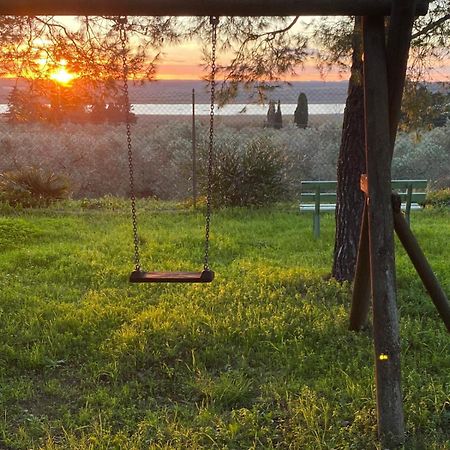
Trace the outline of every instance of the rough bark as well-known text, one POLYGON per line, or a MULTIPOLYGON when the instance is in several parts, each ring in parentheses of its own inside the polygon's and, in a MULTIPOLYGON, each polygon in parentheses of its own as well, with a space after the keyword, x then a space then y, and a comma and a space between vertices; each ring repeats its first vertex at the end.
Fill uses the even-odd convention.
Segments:
POLYGON ((364 96, 362 78, 362 46, 361 17, 356 17, 352 43, 353 50, 351 76, 349 81, 348 94, 344 113, 343 126, 340 150, 337 166, 336 234, 332 275, 338 281, 352 281, 354 276, 364 201, 364 197, 359 187, 360 175, 365 172, 365 156, 364 143, 365 139, 364 126, 364 96))
POLYGON ((390 448, 404 442, 404 425, 401 383, 399 322, 396 301, 395 257, 394 245, 393 214, 391 199, 391 139, 389 113, 388 79, 386 57, 384 20, 383 16, 364 17, 364 81, 366 148, 368 189, 368 214, 373 326, 375 354, 375 373, 377 404, 378 432, 383 448, 390 448))

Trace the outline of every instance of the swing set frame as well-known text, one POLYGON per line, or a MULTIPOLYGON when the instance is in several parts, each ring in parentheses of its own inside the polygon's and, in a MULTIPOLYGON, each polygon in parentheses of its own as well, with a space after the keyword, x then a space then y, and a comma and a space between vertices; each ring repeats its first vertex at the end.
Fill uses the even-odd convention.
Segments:
MULTIPOLYGON (((402 444, 405 436, 400 364, 400 338, 396 294, 394 245, 394 226, 409 235, 411 231, 403 226, 401 214, 393 207, 391 187, 391 162, 398 125, 414 18, 427 12, 428 0, 200 0, 67 0, 63 2, 55 0, 0 0, 0 15, 111 15, 186 16, 284 16, 319 15, 342 16, 354 15, 363 16, 363 21, 365 121, 366 139, 365 143, 367 175, 365 189, 366 199, 352 303, 351 328, 358 331, 367 319, 370 299, 372 303, 378 435, 384 447, 402 444), (390 16, 389 25, 385 20, 385 16, 390 16)), ((440 307, 435 303, 445 324, 450 332, 450 308, 447 299, 440 289, 440 307)), ((402 240, 403 245, 412 245, 408 239, 402 240)), ((431 297, 435 291, 429 289, 431 297)))

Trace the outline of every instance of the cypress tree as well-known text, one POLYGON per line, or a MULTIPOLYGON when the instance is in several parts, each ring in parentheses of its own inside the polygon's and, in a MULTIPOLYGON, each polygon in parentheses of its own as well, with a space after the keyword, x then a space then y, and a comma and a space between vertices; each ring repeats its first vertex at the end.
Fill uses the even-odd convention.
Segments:
POLYGON ((267 114, 267 121, 266 126, 270 128, 276 127, 275 126, 276 117, 275 119, 276 114, 275 107, 275 102, 272 100, 270 100, 269 103, 269 108, 267 114))
POLYGON ((276 113, 275 114, 275 119, 274 128, 279 129, 281 129, 283 125, 282 123, 282 119, 281 106, 280 100, 278 100, 278 104, 276 113))
POLYGON ((294 123, 300 128, 306 128, 308 123, 308 103, 306 95, 307 94, 301 93, 299 95, 296 109, 294 113, 294 123))

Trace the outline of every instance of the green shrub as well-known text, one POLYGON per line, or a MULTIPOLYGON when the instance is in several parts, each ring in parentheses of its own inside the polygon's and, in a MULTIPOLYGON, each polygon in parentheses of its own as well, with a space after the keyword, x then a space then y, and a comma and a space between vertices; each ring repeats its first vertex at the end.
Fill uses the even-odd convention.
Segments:
POLYGON ((101 197, 93 199, 85 198, 80 201, 80 205, 82 209, 99 210, 109 210, 113 211, 128 208, 130 200, 126 198, 121 198, 110 195, 106 195, 101 197))
POLYGON ((44 207, 57 200, 64 199, 69 196, 69 182, 67 178, 53 173, 48 173, 39 168, 33 167, 26 167, 18 170, 6 172, 0 175, 0 200, 9 204, 15 207, 44 207))
MULTIPOLYGON (((93 198, 109 195, 127 197, 129 193, 128 166, 125 135, 123 126, 66 123, 56 127, 50 127, 37 123, 22 125, 0 124, 1 137, 0 142, 0 173, 22 166, 36 166, 48 171, 65 174, 70 178, 74 199, 93 198)), ((293 194, 299 192, 299 179, 334 179, 342 126, 335 117, 334 122, 301 129, 292 123, 285 124, 280 130, 245 125, 245 120, 239 129, 218 122, 215 131, 215 153, 220 154, 224 147, 237 149, 240 154, 256 138, 265 138, 271 142, 272 147, 281 149, 286 156, 285 163, 286 176, 293 194)), ((192 157, 191 126, 186 122, 161 124, 139 121, 133 128, 133 137, 135 172, 135 189, 138 197, 149 196, 164 200, 184 200, 192 195, 192 157)), ((197 143, 200 157, 201 149, 208 146, 209 126, 199 120, 197 128, 197 143)), ((199 158, 197 167, 201 170, 202 162, 199 158)))
POLYGON ((428 207, 450 207, 450 188, 443 189, 436 191, 428 192, 424 204, 428 207))
POLYGON ((399 133, 394 154, 392 170, 394 178, 408 179, 427 179, 436 188, 445 188, 450 186, 445 184, 445 180, 448 180, 450 163, 450 122, 444 127, 439 127, 427 132, 413 133, 399 133))
POLYGON ((16 210, 16 209, 3 199, 1 192, 0 194, 0 215, 7 215, 15 212, 16 210))
POLYGON ((212 181, 213 202, 217 206, 260 206, 270 204, 285 199, 287 192, 284 155, 279 149, 275 148, 268 138, 257 138, 252 140, 241 150, 237 148, 228 146, 218 149, 213 168, 212 181))

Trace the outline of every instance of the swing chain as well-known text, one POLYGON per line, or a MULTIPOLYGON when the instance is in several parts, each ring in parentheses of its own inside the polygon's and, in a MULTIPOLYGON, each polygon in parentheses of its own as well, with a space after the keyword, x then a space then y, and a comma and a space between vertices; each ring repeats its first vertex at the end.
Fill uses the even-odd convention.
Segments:
MULTIPOLYGON (((134 180, 133 147, 132 149, 131 127, 130 106, 128 80, 128 74, 129 70, 127 60, 127 38, 126 31, 127 17, 119 17, 118 20, 121 46, 122 50, 123 84, 124 105, 126 109, 126 128, 129 174, 129 181, 133 232, 134 244, 134 254, 135 272, 141 272, 139 245, 139 241, 134 180)), ((214 140, 214 119, 216 78, 216 57, 218 17, 212 15, 209 20, 212 27, 212 44, 211 63, 210 86, 210 117, 208 155, 208 173, 207 192, 206 209, 204 271, 209 271, 209 245, 211 214, 212 192, 212 172, 214 140)))
POLYGON ((127 150, 129 173, 129 181, 131 208, 134 248, 134 262, 136 271, 140 271, 139 237, 138 231, 136 205, 136 201, 134 181, 134 173, 133 154, 131 132, 130 107, 128 77, 127 48, 127 38, 126 31, 127 17, 120 17, 118 21, 119 25, 119 31, 120 35, 123 77, 123 90, 126 119, 126 130, 127 150))
POLYGON ((215 81, 217 67, 216 66, 217 29, 219 22, 219 18, 216 16, 210 16, 210 23, 212 27, 212 37, 211 42, 212 46, 211 53, 210 91, 210 113, 209 134, 208 157, 208 164, 206 210, 205 237, 204 271, 209 271, 209 264, 210 232, 211 214, 212 192, 212 172, 213 160, 214 138, 214 119, 215 97, 216 79, 215 81))

